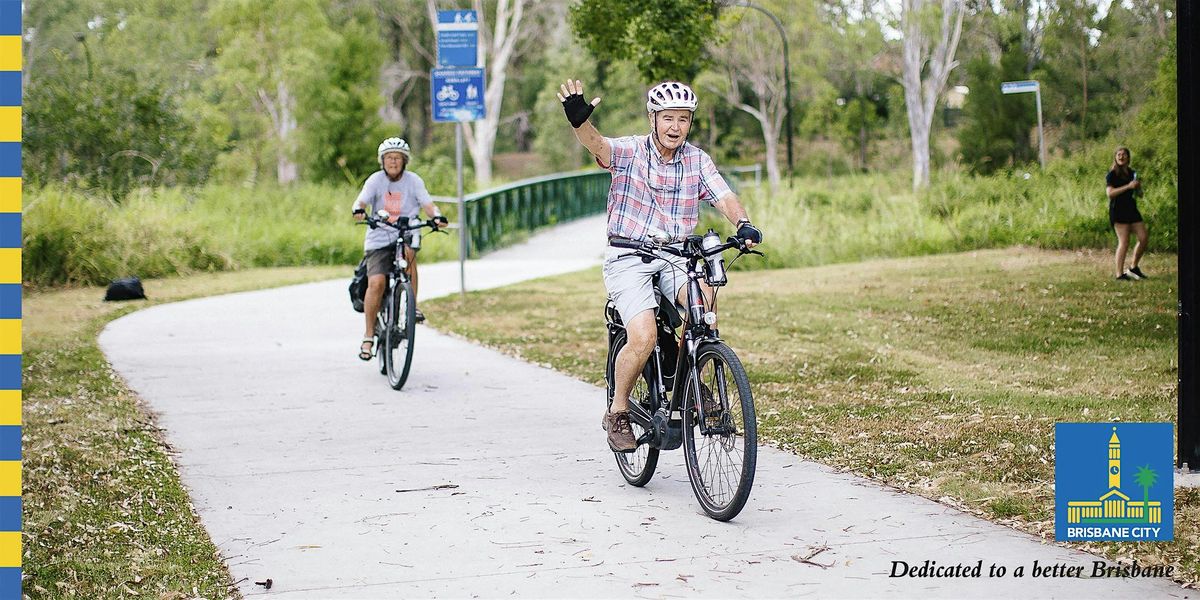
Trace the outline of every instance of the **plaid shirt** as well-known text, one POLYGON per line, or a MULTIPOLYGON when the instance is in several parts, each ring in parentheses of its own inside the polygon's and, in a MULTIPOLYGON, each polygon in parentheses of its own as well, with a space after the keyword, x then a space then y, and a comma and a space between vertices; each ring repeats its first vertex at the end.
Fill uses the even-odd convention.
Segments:
POLYGON ((713 204, 732 192, 707 153, 686 142, 676 151, 672 160, 665 163, 647 135, 616 138, 606 138, 612 148, 612 164, 607 167, 612 173, 612 182, 607 201, 609 236, 618 236, 641 241, 663 232, 674 241, 680 241, 695 231, 698 221, 700 199, 713 204))

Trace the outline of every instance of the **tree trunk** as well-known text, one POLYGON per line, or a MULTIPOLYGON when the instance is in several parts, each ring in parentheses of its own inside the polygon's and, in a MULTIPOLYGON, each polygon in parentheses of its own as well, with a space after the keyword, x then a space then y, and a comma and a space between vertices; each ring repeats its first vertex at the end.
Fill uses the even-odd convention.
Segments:
POLYGON ((929 135, 938 98, 945 86, 950 71, 957 65, 954 56, 961 33, 965 0, 940 0, 940 14, 936 15, 938 27, 936 40, 921 26, 934 20, 925 18, 924 13, 935 8, 930 0, 903 0, 902 10, 903 52, 903 69, 902 78, 913 151, 913 191, 928 187, 930 179, 929 135))
POLYGON ((291 150, 294 145, 292 138, 297 126, 295 116, 292 109, 293 99, 285 83, 281 81, 278 85, 278 95, 279 119, 276 127, 277 137, 277 178, 280 184, 290 184, 298 179, 298 166, 291 156, 291 150))

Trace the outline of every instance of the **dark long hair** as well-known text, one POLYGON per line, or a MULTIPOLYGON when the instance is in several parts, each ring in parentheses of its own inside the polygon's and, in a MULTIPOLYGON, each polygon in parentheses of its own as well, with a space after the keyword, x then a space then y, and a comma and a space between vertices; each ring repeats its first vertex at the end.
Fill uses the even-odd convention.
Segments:
POLYGON ((1132 161, 1132 155, 1128 148, 1124 147, 1118 147, 1114 152, 1114 157, 1111 170, 1123 178, 1128 178, 1132 177, 1132 171, 1131 167, 1132 161), (1116 153, 1122 152, 1123 150, 1129 159, 1126 165, 1121 165, 1117 163, 1115 156, 1116 153))

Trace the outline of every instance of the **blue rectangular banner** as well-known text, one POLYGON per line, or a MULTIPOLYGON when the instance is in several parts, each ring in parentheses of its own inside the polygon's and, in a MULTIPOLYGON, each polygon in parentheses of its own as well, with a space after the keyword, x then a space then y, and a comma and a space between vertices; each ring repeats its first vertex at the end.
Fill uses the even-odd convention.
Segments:
POLYGON ((1055 431, 1055 541, 1173 541, 1173 463, 1174 457, 1173 426, 1169 423, 1056 423, 1055 431))
POLYGON ((483 68, 466 68, 464 69, 432 69, 431 74, 431 89, 433 113, 434 120, 438 122, 464 122, 482 119, 487 114, 484 99, 485 87, 483 68))

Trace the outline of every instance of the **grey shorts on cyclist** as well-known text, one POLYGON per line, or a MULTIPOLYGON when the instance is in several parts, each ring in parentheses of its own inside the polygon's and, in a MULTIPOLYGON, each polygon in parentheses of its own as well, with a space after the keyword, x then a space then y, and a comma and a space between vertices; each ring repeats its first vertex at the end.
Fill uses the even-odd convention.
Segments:
MULTIPOLYGON (((390 245, 383 248, 376 249, 366 252, 367 272, 368 276, 379 275, 385 275, 391 271, 395 247, 394 245, 390 245)), ((406 241, 410 239, 410 235, 406 235, 406 241)), ((415 252, 419 252, 419 249, 414 249, 415 252)))
POLYGON ((655 309, 658 305, 652 286, 652 278, 655 273, 659 273, 659 289, 661 293, 675 301, 678 297, 679 290, 687 283, 685 272, 687 260, 671 255, 663 255, 663 260, 655 260, 648 264, 642 262, 641 258, 636 256, 623 256, 633 251, 628 249, 609 247, 606 251, 603 266, 603 278, 608 295, 612 298, 623 321, 627 322, 642 311, 655 309), (672 264, 680 268, 672 268, 672 264))

